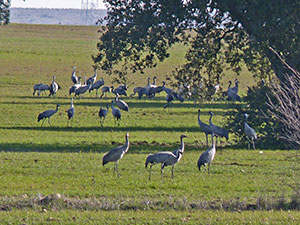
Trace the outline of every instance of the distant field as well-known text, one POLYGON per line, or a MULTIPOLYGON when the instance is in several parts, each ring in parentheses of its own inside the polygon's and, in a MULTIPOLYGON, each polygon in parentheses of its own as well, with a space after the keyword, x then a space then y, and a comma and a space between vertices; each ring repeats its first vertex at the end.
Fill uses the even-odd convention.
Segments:
MULTIPOLYGON (((206 150, 204 134, 199 132, 197 121, 197 110, 201 108, 203 121, 208 122, 208 111, 213 111, 216 115, 213 120, 215 124, 223 126, 225 112, 234 109, 234 105, 223 101, 197 103, 191 100, 182 103, 176 102, 168 109, 162 109, 166 99, 164 94, 150 100, 140 100, 128 97, 122 98, 130 106, 129 112, 122 112, 122 119, 120 127, 116 126, 110 111, 103 128, 99 125, 98 111, 113 99, 112 95, 102 99, 96 97, 94 92, 74 100, 76 112, 72 127, 68 127, 66 111, 71 103, 68 90, 71 85, 72 66, 76 66, 77 75, 91 77, 93 73, 91 55, 97 52, 96 45, 99 35, 97 27, 40 25, 12 25, 0 27, 0 178, 0 211, 8 210, 0 213, 0 223, 30 223, 57 224, 61 223, 86 224, 104 223, 137 224, 181 223, 196 224, 203 223, 218 224, 223 222, 228 224, 253 223, 285 223, 289 221, 298 222, 298 211, 260 211, 250 212, 249 209, 276 209, 277 202, 284 197, 287 205, 294 196, 300 169, 299 159, 296 151, 272 151, 267 149, 255 150, 237 149, 231 138, 217 147, 217 154, 211 168, 211 176, 197 170, 196 163, 201 153, 206 150), (153 167, 153 181, 148 180, 149 171, 143 167, 148 153, 176 149, 179 145, 179 136, 183 133, 187 135, 184 157, 175 167, 175 180, 170 179, 170 168, 165 168, 165 179, 161 181, 159 165, 153 167), (113 164, 101 165, 103 154, 114 147, 123 143, 125 132, 129 132, 131 145, 130 150, 119 163, 120 179, 114 175, 113 164), (50 84, 54 75, 62 88, 55 97, 41 96, 32 96, 33 85, 40 82, 50 84), (58 102, 61 106, 58 113, 51 118, 52 128, 46 121, 43 128, 37 121, 38 113, 48 109, 54 109, 58 102), (50 199, 48 203, 41 201, 47 196, 56 196, 57 192, 62 197, 50 199), (146 218, 153 217, 152 221, 146 218)), ((129 94, 135 86, 145 85, 148 77, 158 76, 158 83, 162 82, 169 73, 184 60, 184 47, 177 45, 172 50, 170 58, 156 68, 143 74, 129 75, 129 94)), ((248 71, 241 73, 241 93, 245 93, 246 86, 254 83, 248 71)), ((103 77, 106 85, 111 85, 112 78, 99 71, 98 78, 103 77)), ((236 77, 229 71, 223 82, 227 87, 227 81, 236 77)))

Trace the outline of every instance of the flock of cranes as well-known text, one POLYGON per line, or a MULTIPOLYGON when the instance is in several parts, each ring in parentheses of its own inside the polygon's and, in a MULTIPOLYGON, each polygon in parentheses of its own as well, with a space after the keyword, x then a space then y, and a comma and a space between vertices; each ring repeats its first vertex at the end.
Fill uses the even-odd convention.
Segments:
MULTIPOLYGON (((113 86, 104 86, 104 79, 97 80, 97 72, 95 68, 94 75, 88 79, 84 78, 84 84, 81 84, 81 77, 77 77, 75 71, 76 67, 73 67, 73 72, 71 76, 71 79, 73 83, 69 90, 69 94, 74 94, 74 97, 71 97, 71 102, 70 107, 67 111, 68 123, 73 120, 75 113, 73 99, 84 94, 88 91, 90 92, 96 89, 96 98, 98 95, 98 91, 101 86, 102 95, 99 97, 102 98, 106 93, 111 92, 115 94, 115 98, 111 102, 111 112, 117 125, 120 125, 121 117, 121 110, 129 112, 129 107, 127 103, 119 98, 122 95, 127 96, 127 85, 121 85, 115 89, 113 86)), ((214 158, 216 153, 216 147, 217 137, 229 139, 229 132, 225 129, 216 125, 212 121, 213 113, 209 112, 210 117, 208 125, 200 119, 201 112, 199 108, 198 113, 198 124, 200 128, 200 131, 204 133, 206 137, 206 144, 208 147, 208 137, 210 134, 212 143, 209 149, 201 154, 197 163, 198 168, 200 171, 202 166, 207 167, 208 172, 209 174, 210 165, 214 158)), ((146 158, 145 167, 147 168, 150 163, 149 181, 151 178, 151 169, 154 164, 161 164, 161 179, 163 179, 163 169, 167 166, 172 166, 172 172, 171 179, 174 175, 174 165, 179 162, 184 152, 184 141, 185 135, 180 135, 180 147, 176 150, 172 152, 168 151, 151 154, 146 158)), ((167 104, 163 106, 166 108, 175 98, 182 102, 184 99, 180 92, 177 92, 170 88, 165 87, 165 82, 162 82, 162 86, 156 86, 156 77, 153 77, 153 84, 150 83, 150 76, 145 87, 134 87, 131 97, 138 93, 138 98, 141 99, 144 95, 149 98, 153 97, 163 91, 167 94, 166 98, 167 104)), ((122 146, 116 147, 106 154, 104 155, 102 164, 104 165, 110 162, 114 162, 115 164, 114 169, 119 177, 118 166, 118 162, 129 149, 129 135, 127 132, 125 136, 126 143, 122 146)), ((55 96, 60 87, 55 81, 55 77, 54 75, 51 85, 39 84, 34 85, 34 89, 33 96, 37 90, 39 96, 44 91, 49 90, 49 96, 55 96)), ((249 142, 248 147, 250 149, 250 142, 255 150, 255 140, 257 140, 257 135, 254 129, 250 127, 247 121, 248 115, 244 114, 245 118, 244 125, 245 134, 249 142)), ((38 122, 42 120, 42 127, 46 119, 51 127, 50 118, 57 113, 60 105, 58 103, 55 109, 46 110, 38 115, 38 122)), ((241 100, 238 94, 238 86, 239 82, 236 78, 235 83, 235 87, 231 88, 232 83, 230 80, 227 92, 228 100, 235 101, 239 101, 241 100)), ((100 107, 98 115, 99 115, 101 127, 102 126, 109 111, 109 104, 107 104, 105 108, 100 107)))

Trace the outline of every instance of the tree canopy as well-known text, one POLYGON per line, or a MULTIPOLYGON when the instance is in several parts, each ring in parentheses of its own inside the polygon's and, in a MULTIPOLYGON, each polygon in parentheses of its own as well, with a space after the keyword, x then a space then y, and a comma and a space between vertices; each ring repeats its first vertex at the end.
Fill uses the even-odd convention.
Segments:
POLYGON ((0 25, 3 24, 8 24, 9 22, 10 11, 9 10, 10 4, 10 0, 0 0, 0 25))
POLYGON ((227 66, 238 74, 241 70, 241 66, 244 62, 248 68, 256 77, 265 78, 274 73, 280 79, 284 79, 285 68, 275 55, 269 50, 269 46, 277 51, 286 62, 297 70, 300 70, 300 16, 299 12, 300 1, 296 0, 199 0, 195 1, 191 0, 132 0, 128 1, 118 0, 105 0, 108 7, 107 15, 105 19, 104 33, 101 37, 97 47, 99 51, 93 58, 95 63, 102 69, 110 73, 117 73, 121 78, 126 76, 126 71, 142 71, 148 67, 153 67, 169 56, 169 48, 176 43, 186 44, 188 48, 185 56, 187 61, 173 72, 178 81, 187 81, 193 85, 197 85, 201 82, 206 85, 218 82, 223 73, 227 66), (208 74, 205 78, 200 74, 208 74))

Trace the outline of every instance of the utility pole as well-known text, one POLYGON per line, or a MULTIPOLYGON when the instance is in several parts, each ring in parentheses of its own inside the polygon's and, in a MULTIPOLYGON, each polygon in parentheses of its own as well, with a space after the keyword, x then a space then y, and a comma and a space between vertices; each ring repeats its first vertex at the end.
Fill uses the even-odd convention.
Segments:
POLYGON ((80 20, 83 26, 84 25, 90 25, 95 24, 96 21, 93 20, 96 20, 95 9, 96 11, 99 7, 98 0, 82 0, 81 3, 81 11, 80 20))

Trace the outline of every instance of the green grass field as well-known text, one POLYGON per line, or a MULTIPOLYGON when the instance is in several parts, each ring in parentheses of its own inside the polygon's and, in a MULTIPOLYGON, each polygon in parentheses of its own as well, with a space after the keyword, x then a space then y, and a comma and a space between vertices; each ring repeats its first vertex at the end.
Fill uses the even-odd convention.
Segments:
MULTIPOLYGON (((98 115, 99 107, 103 107, 113 99, 112 94, 104 99, 96 98, 94 92, 74 100, 76 112, 72 127, 68 127, 66 111, 70 104, 68 90, 71 85, 72 66, 76 66, 77 75, 91 77, 93 73, 91 55, 97 53, 96 46, 98 36, 97 27, 40 25, 12 25, 0 27, 0 180, 0 224, 7 224, 181 224, 232 224, 251 223, 256 224, 299 223, 299 212, 283 210, 290 209, 290 202, 297 197, 295 186, 299 181, 300 164, 297 151, 263 150, 250 150, 237 148, 232 141, 224 142, 219 146, 209 175, 203 171, 199 172, 196 165, 200 154, 207 149, 205 145, 205 135, 199 131, 197 120, 197 109, 201 108, 203 121, 208 122, 208 110, 215 113, 214 124, 223 125, 225 112, 233 109, 233 105, 223 101, 197 103, 193 101, 175 102, 170 109, 162 109, 165 102, 164 95, 148 100, 139 100, 135 98, 124 97, 130 108, 129 112, 122 112, 122 121, 119 127, 115 125, 110 111, 106 119, 104 127, 100 126, 98 115), (160 177, 160 165, 153 166, 152 180, 148 181, 149 169, 145 169, 144 163, 148 154, 178 148, 180 134, 187 134, 184 157, 175 167, 175 178, 170 180, 171 170, 167 167, 164 171, 164 181, 160 177), (127 131, 130 135, 130 150, 119 163, 120 179, 115 175, 112 162, 104 167, 101 164, 103 154, 114 147, 124 143, 124 136, 127 131), (41 96, 32 96, 33 84, 38 83, 51 84, 53 74, 62 88, 55 97, 41 96), (43 127, 37 121, 38 114, 48 109, 54 109, 58 102, 61 106, 58 113, 51 118, 52 127, 46 122, 43 127), (275 210, 279 204, 282 211, 275 210)), ((143 74, 129 75, 129 94, 135 86, 145 85, 148 76, 158 75, 158 83, 162 82, 169 73, 184 60, 183 46, 175 46, 171 51, 171 57, 156 68, 143 74)), ((248 71, 244 71, 239 78, 241 82, 241 93, 245 93, 247 85, 255 83, 248 71)), ((111 85, 112 78, 99 71, 98 78, 103 77, 106 85, 111 85)), ((227 81, 235 77, 229 71, 222 84, 227 85, 227 81)))

